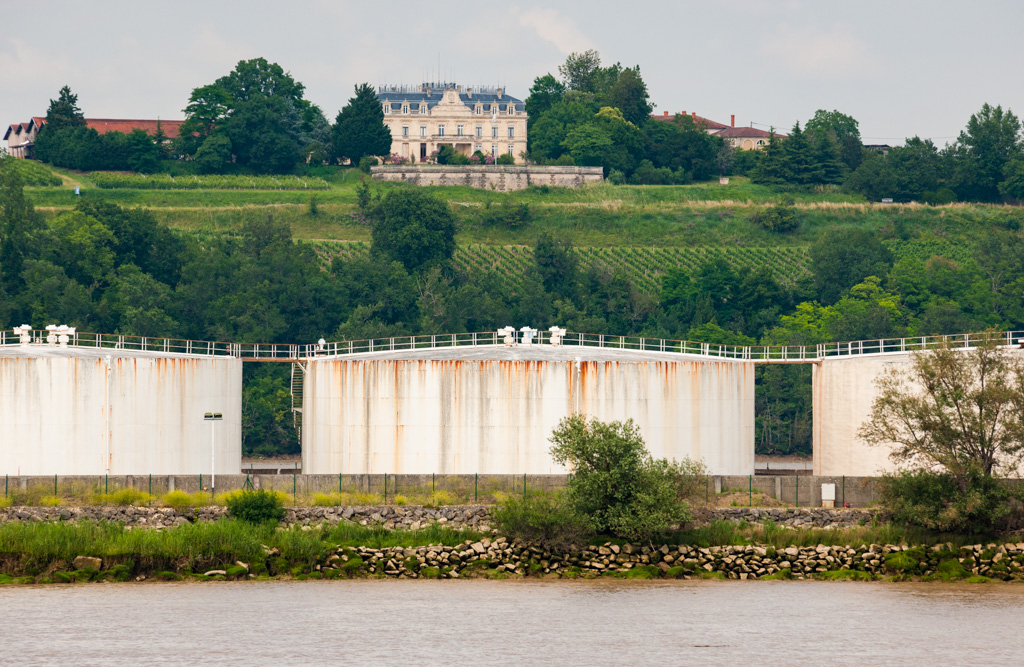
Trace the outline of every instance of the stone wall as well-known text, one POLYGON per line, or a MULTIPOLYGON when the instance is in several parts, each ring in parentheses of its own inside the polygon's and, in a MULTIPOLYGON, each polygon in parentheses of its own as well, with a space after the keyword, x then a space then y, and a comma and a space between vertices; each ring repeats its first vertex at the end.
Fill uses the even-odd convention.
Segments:
POLYGON ((503 192, 525 189, 530 186, 549 186, 579 188, 588 183, 599 183, 604 181, 602 167, 493 165, 485 166, 459 165, 401 166, 385 165, 371 167, 371 175, 377 181, 400 181, 422 186, 460 185, 503 192))

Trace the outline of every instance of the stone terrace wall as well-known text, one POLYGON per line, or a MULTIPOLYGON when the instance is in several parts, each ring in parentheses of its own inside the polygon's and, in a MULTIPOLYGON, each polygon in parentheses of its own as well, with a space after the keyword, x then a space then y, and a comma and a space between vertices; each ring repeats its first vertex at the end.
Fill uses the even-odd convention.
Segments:
POLYGON ((550 166, 521 166, 501 165, 479 166, 455 165, 405 166, 371 166, 371 175, 377 181, 401 181, 423 186, 461 185, 504 192, 524 189, 530 186, 549 186, 579 188, 588 183, 599 183, 604 180, 602 167, 550 166))

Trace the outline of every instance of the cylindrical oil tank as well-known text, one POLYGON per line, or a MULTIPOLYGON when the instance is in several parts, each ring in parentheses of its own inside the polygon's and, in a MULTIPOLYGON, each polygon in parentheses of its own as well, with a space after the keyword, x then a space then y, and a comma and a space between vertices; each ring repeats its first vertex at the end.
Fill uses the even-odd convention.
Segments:
POLYGON ((910 353, 827 358, 814 365, 812 373, 813 399, 813 474, 825 476, 872 476, 894 471, 896 467, 889 458, 893 448, 889 445, 870 445, 858 437, 858 431, 870 417, 873 402, 878 394, 875 380, 892 368, 909 370, 912 361, 910 353))
POLYGON ((238 358, 81 347, 60 347, 34 344, 0 347, 0 424, 4 430, 0 448, 0 474, 14 475, 189 474, 236 474, 240 472, 242 362, 238 358), (222 415, 219 420, 206 420, 206 413, 222 415))
POLYGON ((550 457, 550 435, 563 417, 578 413, 606 421, 634 419, 653 457, 702 459, 713 475, 751 475, 754 461, 754 368, 752 363, 655 352, 536 345, 515 347, 489 346, 350 355, 312 359, 304 363, 302 435, 304 473, 398 474, 542 474, 567 472, 550 457))

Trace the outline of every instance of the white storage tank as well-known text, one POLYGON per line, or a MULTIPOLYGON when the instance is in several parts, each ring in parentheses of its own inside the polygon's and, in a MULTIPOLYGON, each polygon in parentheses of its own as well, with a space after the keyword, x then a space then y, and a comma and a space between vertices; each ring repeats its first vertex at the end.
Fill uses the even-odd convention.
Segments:
POLYGON ((542 474, 567 472, 551 460, 549 436, 562 418, 577 412, 606 421, 634 419, 653 457, 702 459, 716 475, 750 475, 754 469, 754 367, 751 363, 658 352, 541 345, 505 347, 499 345, 359 354, 316 358, 304 362, 302 432, 303 472, 319 474, 430 474, 542 474))
POLYGON ((14 475, 189 474, 236 474, 240 472, 242 362, 239 358, 87 347, 63 347, 35 344, 0 346, 0 423, 4 431, 0 446, 0 474, 14 475), (221 413, 220 421, 206 421, 205 413, 221 413))

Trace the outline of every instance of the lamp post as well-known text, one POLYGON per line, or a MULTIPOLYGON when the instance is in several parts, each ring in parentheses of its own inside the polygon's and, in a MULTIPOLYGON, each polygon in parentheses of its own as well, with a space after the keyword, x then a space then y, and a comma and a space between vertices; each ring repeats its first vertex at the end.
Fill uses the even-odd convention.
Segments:
POLYGON ((215 490, 215 423, 223 419, 222 413, 216 412, 206 412, 203 419, 210 422, 211 426, 211 494, 213 494, 215 490))

